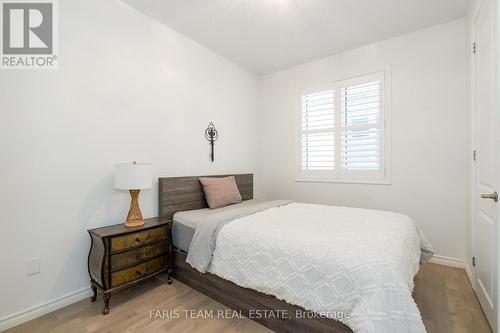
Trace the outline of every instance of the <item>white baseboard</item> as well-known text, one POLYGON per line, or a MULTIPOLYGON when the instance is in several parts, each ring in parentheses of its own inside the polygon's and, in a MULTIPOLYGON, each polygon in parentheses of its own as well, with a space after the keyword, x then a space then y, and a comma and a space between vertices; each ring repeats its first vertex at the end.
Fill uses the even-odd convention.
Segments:
POLYGON ((435 255, 428 261, 435 264, 458 268, 465 269, 466 265, 465 261, 462 259, 453 258, 439 255, 435 255))
POLYGON ((50 312, 54 311, 71 304, 79 301, 85 298, 90 297, 92 293, 90 288, 84 288, 65 295, 56 299, 41 304, 31 308, 8 316, 0 319, 0 332, 41 316, 50 312))
POLYGON ((471 267, 469 266, 467 262, 465 262, 465 271, 471 285, 474 290, 475 288, 475 286, 473 274, 471 267))

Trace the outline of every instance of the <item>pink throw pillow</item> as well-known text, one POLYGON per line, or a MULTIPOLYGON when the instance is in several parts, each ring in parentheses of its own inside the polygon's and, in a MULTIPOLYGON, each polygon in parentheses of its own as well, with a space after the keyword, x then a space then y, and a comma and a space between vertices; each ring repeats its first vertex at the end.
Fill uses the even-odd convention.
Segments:
POLYGON ((226 206, 232 204, 239 203, 243 200, 237 186, 234 176, 229 176, 227 177, 218 178, 212 177, 200 177, 199 180, 202 185, 206 200, 210 208, 218 208, 226 206))

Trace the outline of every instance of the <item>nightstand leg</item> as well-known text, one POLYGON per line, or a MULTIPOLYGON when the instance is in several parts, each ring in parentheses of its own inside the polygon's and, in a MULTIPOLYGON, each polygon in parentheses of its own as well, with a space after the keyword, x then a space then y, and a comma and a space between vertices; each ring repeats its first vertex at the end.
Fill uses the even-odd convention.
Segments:
POLYGON ((97 297, 97 288, 92 284, 91 283, 91 287, 93 294, 90 300, 92 301, 90 302, 95 302, 97 297))
POLYGON ((109 301, 111 297, 111 294, 109 293, 103 293, 104 306, 103 315, 105 315, 109 313, 109 301))
POLYGON ((168 269, 167 274, 167 282, 168 284, 172 284, 171 273, 172 275, 172 269, 168 269))

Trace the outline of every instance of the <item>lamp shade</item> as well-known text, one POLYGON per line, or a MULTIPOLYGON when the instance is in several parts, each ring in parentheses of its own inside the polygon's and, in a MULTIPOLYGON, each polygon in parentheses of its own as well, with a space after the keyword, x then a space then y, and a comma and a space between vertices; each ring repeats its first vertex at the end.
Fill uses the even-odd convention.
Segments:
POLYGON ((119 189, 130 190, 144 189, 152 187, 152 169, 151 164, 145 163, 138 163, 135 162, 131 163, 119 163, 115 165, 115 188, 119 189))

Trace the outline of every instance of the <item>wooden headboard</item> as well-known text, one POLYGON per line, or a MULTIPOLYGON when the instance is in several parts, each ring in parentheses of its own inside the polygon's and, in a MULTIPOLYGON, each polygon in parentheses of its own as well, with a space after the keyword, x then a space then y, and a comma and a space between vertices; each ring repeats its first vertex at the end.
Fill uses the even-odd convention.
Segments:
MULTIPOLYGON (((211 175, 209 176, 170 177, 163 178, 159 178, 159 217, 164 218, 171 219, 176 212, 181 211, 208 208, 202 187, 199 181, 199 177, 223 177, 231 175, 211 175)), ((253 174, 237 174, 235 175, 237 185, 243 200, 248 200, 253 198, 253 174)))

